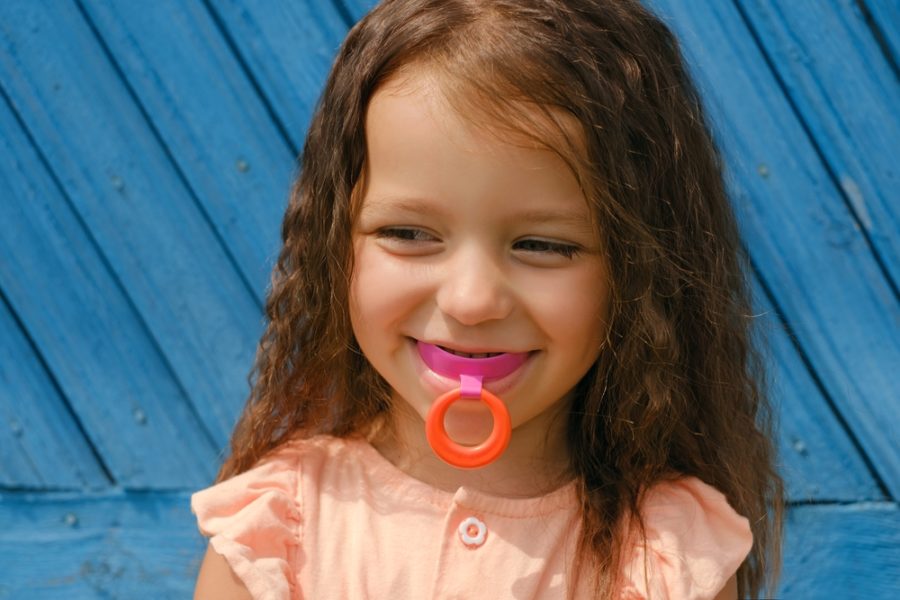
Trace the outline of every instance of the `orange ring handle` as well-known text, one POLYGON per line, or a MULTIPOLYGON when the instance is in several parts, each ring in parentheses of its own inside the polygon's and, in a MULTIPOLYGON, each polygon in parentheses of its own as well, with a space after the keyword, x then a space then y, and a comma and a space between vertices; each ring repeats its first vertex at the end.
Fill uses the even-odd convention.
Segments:
POLYGON ((444 418, 451 404, 462 398, 461 389, 452 390, 437 398, 428 413, 425 426, 427 440, 437 456, 452 466, 463 469, 471 469, 483 467, 496 460, 506 450, 511 438, 511 420, 505 405, 497 396, 482 388, 480 398, 490 409, 494 423, 491 433, 486 440, 476 446, 464 446, 454 441, 448 436, 444 424, 444 418))

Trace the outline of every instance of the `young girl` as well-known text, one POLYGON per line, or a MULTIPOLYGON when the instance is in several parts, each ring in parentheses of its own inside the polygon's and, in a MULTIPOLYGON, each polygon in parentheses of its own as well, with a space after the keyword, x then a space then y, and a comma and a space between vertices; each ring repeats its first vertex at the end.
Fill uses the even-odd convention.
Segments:
POLYGON ((253 389, 215 486, 194 494, 191 505, 211 543, 197 581, 198 598, 731 598, 759 593, 767 571, 778 571, 781 483, 774 469, 759 359, 751 346, 746 264, 703 112, 670 30, 634 0, 386 0, 352 29, 340 51, 305 143, 301 172, 283 223, 283 243, 267 305, 269 323, 259 348, 253 389))

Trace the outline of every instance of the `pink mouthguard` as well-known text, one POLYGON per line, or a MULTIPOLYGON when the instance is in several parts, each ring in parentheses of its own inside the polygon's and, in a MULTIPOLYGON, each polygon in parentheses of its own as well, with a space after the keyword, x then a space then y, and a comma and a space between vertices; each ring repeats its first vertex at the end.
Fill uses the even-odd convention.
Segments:
POLYGON ((418 341, 417 348, 424 362, 432 371, 448 377, 459 378, 460 388, 441 395, 434 402, 426 418, 426 437, 435 454, 449 464, 460 469, 468 469, 484 467, 498 459, 510 442, 512 429, 509 413, 502 400, 483 388, 483 379, 499 379, 515 371, 528 359, 528 353, 505 353, 485 358, 469 358, 456 355, 437 346, 418 341), (484 402, 491 412, 494 422, 494 426, 488 438, 480 444, 470 447, 460 445, 449 437, 442 422, 451 404, 464 398, 469 402, 475 399, 484 402))
POLYGON ((461 396, 468 398, 480 398, 483 379, 499 379, 513 372, 523 364, 528 358, 528 353, 503 353, 496 356, 485 358, 471 358, 459 356, 446 351, 435 345, 417 341, 417 347, 420 355, 427 366, 436 373, 446 376, 460 379, 461 396))

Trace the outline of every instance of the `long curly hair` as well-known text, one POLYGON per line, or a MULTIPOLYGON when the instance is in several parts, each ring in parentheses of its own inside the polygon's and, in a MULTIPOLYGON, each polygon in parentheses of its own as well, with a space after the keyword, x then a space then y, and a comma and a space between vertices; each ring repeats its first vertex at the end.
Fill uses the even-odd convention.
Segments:
POLYGON ((577 478, 582 518, 580 567, 589 564, 600 597, 612 596, 625 556, 623 521, 634 518, 642 531, 639 510, 642 494, 654 484, 679 474, 695 476, 723 492, 736 511, 750 519, 754 548, 738 572, 739 594, 753 596, 773 588, 779 573, 783 486, 775 467, 771 410, 766 392, 765 361, 753 322, 748 281, 749 263, 724 186, 721 160, 696 91, 671 30, 636 0, 385 0, 351 29, 339 52, 309 130, 282 230, 283 241, 266 304, 267 324, 250 377, 252 392, 231 439, 231 453, 218 473, 220 481, 246 470, 287 439, 325 433, 343 437, 364 434, 389 411, 387 386, 362 355, 353 335, 347 308, 352 259, 351 232, 366 156, 365 119, 368 103, 380 85, 406 67, 421 66, 439 75, 443 92, 461 114, 497 131, 521 132, 559 153, 572 168, 589 202, 610 266, 611 297, 608 334, 598 360, 579 384, 568 422, 571 463, 577 478))

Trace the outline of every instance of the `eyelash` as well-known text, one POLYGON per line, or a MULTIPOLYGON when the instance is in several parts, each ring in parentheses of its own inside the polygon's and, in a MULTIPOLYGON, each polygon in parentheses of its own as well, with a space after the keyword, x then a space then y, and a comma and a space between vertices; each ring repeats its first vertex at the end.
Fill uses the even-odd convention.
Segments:
MULTIPOLYGON (((533 246, 536 245, 544 247, 548 251, 562 256, 566 258, 571 259, 578 254, 579 250, 576 246, 543 240, 537 239, 526 239, 516 243, 517 245, 528 244, 533 246)), ((542 252, 540 249, 536 252, 542 252)), ((536 251, 532 249, 532 252, 536 251)))
POLYGON ((383 228, 376 233, 379 238, 387 238, 397 240, 406 243, 411 243, 430 240, 415 239, 416 234, 422 234, 431 237, 430 235, 420 229, 399 227, 383 228))
MULTIPOLYGON (((581 251, 577 246, 544 240, 538 239, 526 239, 516 242, 515 246, 528 245, 532 247, 528 252, 537 252, 541 253, 548 252, 560 255, 571 260, 581 251), (543 250, 535 250, 533 246, 538 246, 543 248, 543 250)), ((380 238, 394 239, 402 243, 411 243, 431 241, 431 240, 416 239, 415 236, 421 234, 432 237, 424 231, 414 228, 392 227, 379 230, 376 235, 380 238)))

